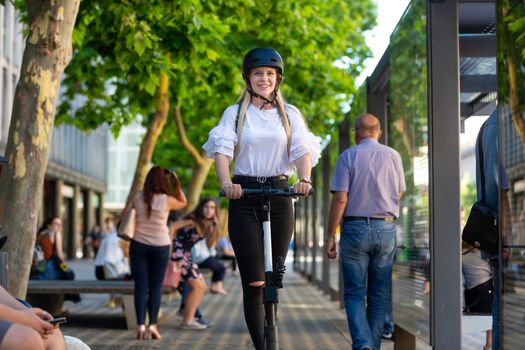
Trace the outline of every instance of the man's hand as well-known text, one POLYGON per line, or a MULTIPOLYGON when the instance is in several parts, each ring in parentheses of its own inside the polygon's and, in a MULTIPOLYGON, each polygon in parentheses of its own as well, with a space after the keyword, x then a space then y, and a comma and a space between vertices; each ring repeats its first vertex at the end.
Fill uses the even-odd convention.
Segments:
POLYGON ((327 255, 329 259, 335 259, 337 256, 337 252, 335 240, 326 240, 325 243, 325 250, 327 255))
POLYGON ((52 334, 55 326, 45 320, 53 319, 52 316, 48 313, 39 308, 30 308, 26 309, 17 311, 18 315, 19 323, 29 327, 35 330, 46 340, 47 336, 52 334))
POLYGON ((238 184, 229 183, 225 183, 222 187, 224 191, 225 195, 226 198, 231 199, 238 199, 242 197, 242 189, 240 185, 238 184))

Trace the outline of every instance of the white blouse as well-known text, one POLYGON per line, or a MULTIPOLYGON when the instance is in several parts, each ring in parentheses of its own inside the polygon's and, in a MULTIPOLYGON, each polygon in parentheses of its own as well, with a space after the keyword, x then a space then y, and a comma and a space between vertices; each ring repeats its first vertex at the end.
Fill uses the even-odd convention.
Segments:
MULTIPOLYGON (((291 129, 291 139, 290 158, 288 154, 286 133, 280 117, 277 108, 262 110, 250 104, 247 110, 242 132, 240 150, 236 156, 232 174, 246 176, 276 176, 284 174, 290 176, 295 168, 295 161, 308 153, 310 154, 312 166, 316 165, 321 154, 320 138, 311 133, 307 128, 303 118, 297 108, 291 105, 285 105, 291 129)), ((209 157, 214 159, 217 152, 233 159, 235 146, 237 142, 237 134, 235 128, 235 121, 237 117, 238 105, 232 105, 225 110, 219 124, 210 131, 208 141, 202 146, 209 157)))

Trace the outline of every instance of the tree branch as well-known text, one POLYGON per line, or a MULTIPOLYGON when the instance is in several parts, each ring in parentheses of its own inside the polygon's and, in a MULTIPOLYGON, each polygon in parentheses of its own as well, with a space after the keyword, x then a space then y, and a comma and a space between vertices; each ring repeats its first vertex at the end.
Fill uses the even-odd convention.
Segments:
POLYGON ((180 105, 177 105, 175 109, 175 116, 178 132, 181 142, 183 146, 195 159, 197 163, 202 163, 203 158, 198 151, 188 139, 186 133, 181 114, 180 105))

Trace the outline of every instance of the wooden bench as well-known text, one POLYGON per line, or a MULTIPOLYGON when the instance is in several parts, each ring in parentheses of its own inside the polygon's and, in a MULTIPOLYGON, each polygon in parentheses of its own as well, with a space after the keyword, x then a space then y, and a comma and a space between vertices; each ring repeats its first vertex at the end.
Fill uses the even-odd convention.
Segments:
MULTIPOLYGON (((114 281, 92 280, 29 280, 27 293, 29 302, 35 306, 46 308, 49 312, 57 312, 54 310, 48 310, 54 306, 47 306, 41 304, 42 299, 37 297, 44 295, 52 296, 55 302, 61 309, 64 294, 84 294, 88 293, 95 294, 123 294, 123 306, 127 328, 132 330, 136 325, 136 319, 134 303, 134 281, 114 281)), ((163 294, 170 294, 177 291, 173 288, 163 287, 163 294)))

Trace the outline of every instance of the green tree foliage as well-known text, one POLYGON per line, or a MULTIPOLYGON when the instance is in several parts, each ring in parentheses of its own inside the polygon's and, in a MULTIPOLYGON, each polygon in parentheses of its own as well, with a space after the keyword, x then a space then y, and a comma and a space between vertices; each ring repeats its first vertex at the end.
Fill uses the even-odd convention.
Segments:
MULTIPOLYGON (((58 121, 72 123, 82 129, 91 129, 107 122, 116 135, 122 126, 142 115, 146 125, 155 109, 155 95, 160 72, 167 73, 170 79, 170 109, 172 114, 175 106, 179 106, 189 142, 198 150, 205 141, 209 130, 217 123, 224 109, 235 102, 243 85, 240 73, 242 57, 250 48, 264 46, 275 47, 285 59, 285 79, 282 89, 289 102, 300 107, 315 133, 323 135, 332 132, 333 126, 343 118, 341 103, 355 93, 354 78, 361 73, 363 60, 370 55, 362 33, 375 25, 375 7, 372 1, 344 1, 336 2, 326 0, 278 1, 225 0, 211 1, 191 0, 179 1, 145 0, 110 2, 83 0, 74 36, 75 52, 63 84, 64 101, 60 106, 58 121), (73 106, 73 101, 81 101, 80 106, 73 106)), ((181 174, 183 183, 188 183, 196 160, 182 146, 175 121, 171 120, 165 128, 153 160, 167 167, 176 167, 181 174)))
MULTIPOLYGON (((345 117, 340 104, 356 93, 354 78, 360 74, 363 60, 370 55, 362 34, 374 24, 375 10, 371 2, 341 2, 336 5, 327 1, 295 1, 285 2, 263 1, 257 3, 226 10, 231 14, 225 22, 231 28, 226 42, 227 52, 213 64, 213 78, 191 86, 191 93, 179 100, 184 118, 189 139, 198 147, 206 141, 208 132, 217 123, 226 107, 235 102, 243 86, 240 69, 243 55, 253 47, 275 47, 285 60, 285 78, 281 88, 286 99, 291 103, 299 107, 307 119, 311 130, 320 135, 336 134, 336 125, 345 117), (338 60, 344 64, 333 65, 338 60)), ((180 140, 176 136, 175 123, 171 122, 166 128, 155 154, 155 162, 166 165, 175 164, 184 181, 191 176, 192 159, 171 150, 180 148, 180 140)), ((208 179, 207 188, 215 195, 218 183, 213 175, 208 179)))
MULTIPOLYGON (((197 78, 195 72, 210 66, 217 57, 217 51, 223 38, 228 34, 228 28, 216 14, 208 11, 200 5, 200 1, 136 1, 104 2, 85 0, 81 4, 80 12, 73 38, 75 49, 73 60, 67 70, 67 77, 62 84, 64 98, 59 111, 58 122, 70 122, 82 129, 91 129, 108 122, 116 135, 121 127, 140 116, 145 117, 146 122, 155 109, 153 96, 159 84, 160 73, 167 73, 172 80, 186 74, 197 78), (76 97, 81 101, 80 107, 71 105, 76 97)), ((172 83, 173 89, 177 92, 187 87, 172 83)))

